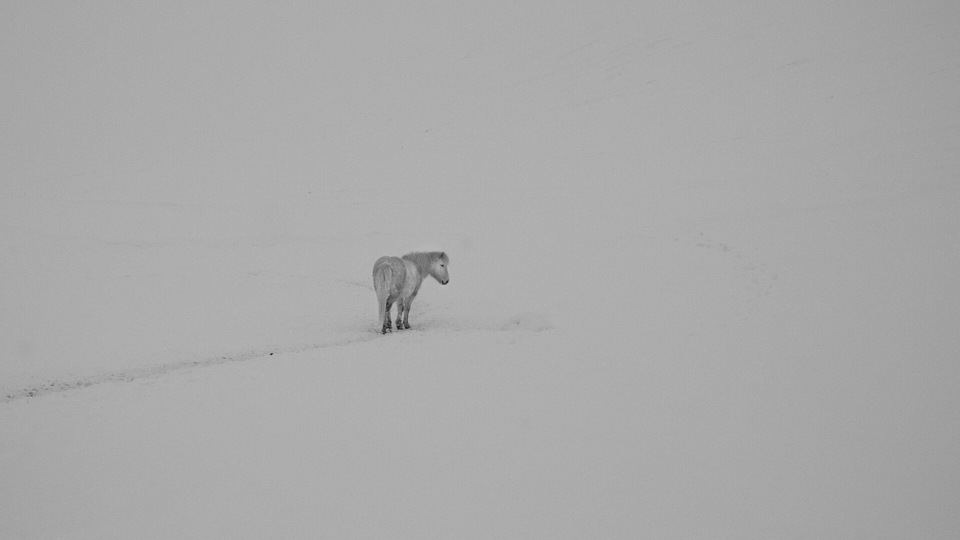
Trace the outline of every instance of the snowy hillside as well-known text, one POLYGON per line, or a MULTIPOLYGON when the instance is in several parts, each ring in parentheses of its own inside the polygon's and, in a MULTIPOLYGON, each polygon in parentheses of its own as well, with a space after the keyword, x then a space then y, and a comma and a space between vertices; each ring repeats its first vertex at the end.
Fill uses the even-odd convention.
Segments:
POLYGON ((951 2, 729 2, 713 7, 694 2, 553 2, 275 4, 14 2, 0 5, 0 320, 0 538, 953 538, 960 529, 960 393, 960 107, 960 7, 951 2), (409 318, 414 329, 380 336, 370 272, 378 256, 441 248, 450 255, 450 285, 425 281, 409 318))

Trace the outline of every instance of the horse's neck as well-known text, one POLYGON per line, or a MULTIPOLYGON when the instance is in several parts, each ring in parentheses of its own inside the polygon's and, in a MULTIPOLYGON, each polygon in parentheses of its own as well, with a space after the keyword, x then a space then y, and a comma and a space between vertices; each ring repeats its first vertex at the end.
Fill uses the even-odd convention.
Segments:
POLYGON ((429 274, 430 262, 427 256, 419 253, 414 253, 404 256, 404 259, 409 260, 417 268, 419 281, 421 283, 429 274))

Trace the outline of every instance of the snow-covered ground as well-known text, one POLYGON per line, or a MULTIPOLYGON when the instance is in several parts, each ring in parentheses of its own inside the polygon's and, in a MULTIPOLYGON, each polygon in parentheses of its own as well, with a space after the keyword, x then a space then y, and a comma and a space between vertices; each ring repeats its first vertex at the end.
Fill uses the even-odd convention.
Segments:
POLYGON ((0 9, 0 538, 956 538, 960 525, 960 99, 960 4, 953 2, 646 2, 230 3, 69 3, 14 0, 0 9), (412 310, 413 330, 380 336, 369 272, 377 256, 440 248, 451 256, 449 286, 426 281, 412 310))

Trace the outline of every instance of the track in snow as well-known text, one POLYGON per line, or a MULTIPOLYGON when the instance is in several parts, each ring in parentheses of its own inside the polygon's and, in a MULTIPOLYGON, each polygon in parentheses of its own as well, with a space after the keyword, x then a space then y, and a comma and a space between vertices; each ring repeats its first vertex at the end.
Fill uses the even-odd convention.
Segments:
POLYGON ((372 332, 368 334, 359 334, 310 344, 254 350, 234 355, 212 357, 205 359, 176 362, 148 367, 114 371, 79 378, 55 380, 9 392, 0 398, 0 403, 88 387, 110 382, 129 382, 140 379, 154 378, 189 368, 198 367, 205 367, 234 362, 241 362, 263 358, 283 353, 295 353, 319 349, 345 346, 374 339, 378 336, 372 332))
POLYGON ((376 327, 366 331, 355 331, 319 342, 289 346, 251 350, 240 354, 217 356, 204 359, 177 362, 147 367, 113 371, 84 377, 52 380, 47 382, 8 392, 0 398, 0 404, 18 400, 89 387, 110 382, 130 382, 141 379, 154 378, 189 368, 206 367, 227 363, 248 361, 285 353, 295 353, 328 348, 340 347, 382 339, 389 339, 390 335, 399 335, 419 333, 424 330, 435 330, 446 333, 453 331, 473 330, 478 331, 516 331, 539 332, 554 329, 553 325, 545 315, 526 311, 509 318, 499 325, 464 325, 455 321, 426 321, 421 325, 409 330, 395 331, 383 336, 376 327))

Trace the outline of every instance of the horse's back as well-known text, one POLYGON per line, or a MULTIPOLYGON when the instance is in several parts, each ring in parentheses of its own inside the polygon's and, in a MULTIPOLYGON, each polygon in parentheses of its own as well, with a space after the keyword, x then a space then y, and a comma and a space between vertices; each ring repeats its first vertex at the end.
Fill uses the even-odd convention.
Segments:
POLYGON ((388 268, 394 271, 403 271, 405 267, 403 260, 398 257, 388 256, 384 256, 377 259, 373 268, 374 275, 376 275, 378 271, 382 271, 383 269, 388 268))
POLYGON ((399 259, 396 257, 384 256, 377 259, 374 265, 373 269, 373 273, 376 274, 378 270, 382 268, 386 265, 392 266, 391 263, 394 259, 399 259))

